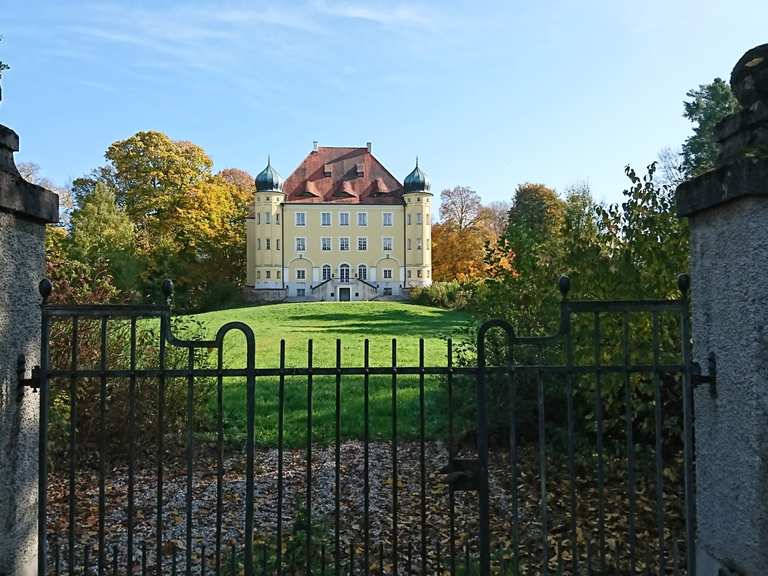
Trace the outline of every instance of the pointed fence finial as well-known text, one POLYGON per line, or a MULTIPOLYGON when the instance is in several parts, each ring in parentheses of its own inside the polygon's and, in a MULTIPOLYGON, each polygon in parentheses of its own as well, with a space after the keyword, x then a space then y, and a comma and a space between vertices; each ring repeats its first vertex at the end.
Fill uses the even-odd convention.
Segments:
POLYGON ((563 298, 566 298, 568 293, 570 290, 570 278, 566 275, 561 275, 559 279, 559 289, 561 294, 563 298))
POLYGON ((419 158, 417 154, 416 159, 416 168, 420 167, 419 166, 419 158))

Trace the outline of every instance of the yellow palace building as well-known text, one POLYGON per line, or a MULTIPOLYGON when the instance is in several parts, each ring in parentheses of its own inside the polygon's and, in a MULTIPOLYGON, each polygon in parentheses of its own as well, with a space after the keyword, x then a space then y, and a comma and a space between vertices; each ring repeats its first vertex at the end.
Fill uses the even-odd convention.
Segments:
POLYGON ((320 147, 315 143, 314 148, 284 182, 269 161, 267 167, 255 178, 256 190, 253 209, 246 223, 247 243, 247 294, 251 299, 263 301, 290 300, 312 300, 341 301, 406 297, 410 288, 431 284, 431 204, 430 181, 417 164, 401 184, 372 154, 370 142, 366 147, 320 147))

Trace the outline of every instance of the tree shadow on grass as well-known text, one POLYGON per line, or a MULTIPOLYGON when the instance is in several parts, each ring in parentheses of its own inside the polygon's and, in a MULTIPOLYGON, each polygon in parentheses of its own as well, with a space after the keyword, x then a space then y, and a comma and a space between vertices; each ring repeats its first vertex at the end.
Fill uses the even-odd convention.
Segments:
POLYGON ((340 313, 336 312, 309 314, 300 314, 287 317, 286 320, 291 321, 293 328, 311 330, 317 330, 321 328, 317 323, 327 323, 334 333, 343 334, 360 334, 411 335, 420 334, 431 335, 450 332, 454 332, 470 323, 470 318, 457 318, 456 312, 437 310, 432 314, 426 315, 402 310, 370 312, 355 311, 352 307, 349 312, 340 313))

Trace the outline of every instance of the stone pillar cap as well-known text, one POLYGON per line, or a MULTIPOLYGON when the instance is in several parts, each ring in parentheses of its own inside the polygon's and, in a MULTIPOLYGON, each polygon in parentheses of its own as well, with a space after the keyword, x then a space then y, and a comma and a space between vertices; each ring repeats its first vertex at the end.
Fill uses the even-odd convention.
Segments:
POLYGON ((676 191, 677 214, 683 218, 743 197, 768 197, 768 43, 749 49, 739 60, 733 69, 730 81, 732 91, 743 108, 724 118, 717 126, 715 132, 719 148, 715 169, 680 184, 676 191))
POLYGON ((13 153, 19 150, 19 139, 17 134, 9 128, 0 124, 0 212, 10 212, 22 217, 42 223, 54 223, 59 221, 59 199, 57 194, 45 188, 26 181, 19 173, 14 161, 13 153))
POLYGON ((753 47, 742 56, 733 69, 730 80, 731 89, 736 97, 743 107, 747 108, 759 101, 768 103, 768 43, 753 47))

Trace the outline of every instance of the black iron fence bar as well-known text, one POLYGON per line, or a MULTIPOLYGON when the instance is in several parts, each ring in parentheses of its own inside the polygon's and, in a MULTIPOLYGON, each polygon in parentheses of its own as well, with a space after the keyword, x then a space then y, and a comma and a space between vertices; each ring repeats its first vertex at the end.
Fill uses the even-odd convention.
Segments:
MULTIPOLYGON (((664 504, 663 451, 663 425, 662 392, 661 382, 658 373, 653 372, 654 398, 655 440, 656 486, 656 515, 659 556, 658 565, 659 574, 666 574, 666 564, 664 522, 664 504)), ((658 365, 660 356, 660 325, 658 312, 653 312, 652 317, 652 339, 653 363, 658 365)))
POLYGON ((565 338, 565 361, 567 370, 565 388, 568 435, 568 477, 570 506, 571 556, 571 563, 574 575, 579 573, 579 565, 578 542, 576 531, 576 470, 574 441, 576 437, 575 424, 576 417, 573 396, 573 366, 574 362, 573 345, 573 335, 571 331, 571 315, 568 311, 568 304, 566 299, 570 288, 570 281, 563 282, 561 278, 560 291, 563 297, 563 309, 566 313, 560 324, 560 329, 565 338))
POLYGON ((363 524, 364 528, 363 533, 364 543, 364 574, 368 574, 370 563, 370 553, 369 549, 370 533, 370 520, 369 516, 370 510, 369 451, 369 439, 370 435, 369 418, 369 340, 365 338, 364 343, 364 369, 365 367, 363 397, 364 405, 363 409, 364 423, 364 484, 363 489, 364 505, 363 524))
POLYGON ((59 304, 45 304, 43 309, 49 317, 72 317, 76 316, 85 317, 107 317, 111 319, 129 318, 134 316, 139 317, 160 317, 170 312, 168 306, 147 304, 137 305, 101 304, 97 305, 59 304))
MULTIPOLYGON (((545 388, 541 370, 536 370, 534 373, 536 378, 537 396, 538 434, 539 460, 540 495, 541 508, 540 513, 540 517, 542 537, 542 572, 544 576, 547 576, 549 568, 549 544, 548 539, 549 535, 547 507, 548 507, 546 453, 545 388)), ((541 355, 541 348, 536 352, 541 355)))
POLYGON ((598 497, 598 560, 600 572, 604 574, 606 569, 605 546, 605 477, 604 454, 604 409, 602 391, 602 377, 603 373, 601 367, 602 358, 601 337, 601 325, 599 312, 594 312, 594 362, 597 369, 595 373, 595 391, 596 433, 597 465, 598 497))
POLYGON ((683 299, 675 300, 625 300, 603 301, 577 300, 567 300, 563 302, 563 306, 568 313, 589 313, 596 312, 611 313, 664 312, 672 313, 681 311, 685 308, 683 299))
MULTIPOLYGON (((634 415, 633 404, 633 389, 632 382, 629 372, 625 370, 624 375, 626 430, 627 458, 627 474, 629 509, 628 520, 629 554, 630 573, 636 573, 636 528, 635 524, 636 508, 635 450, 633 428, 634 415)), ((622 355, 625 366, 629 366, 629 316, 627 311, 622 314, 622 355)))
MULTIPOLYGON (((393 367, 343 367, 339 368, 323 367, 287 367, 283 368, 226 368, 222 369, 206 368, 169 369, 163 370, 159 368, 136 369, 135 373, 138 378, 150 378, 162 376, 176 378, 193 376, 198 378, 229 377, 244 377, 250 375, 258 377, 273 376, 285 376, 292 377, 312 375, 318 376, 347 375, 365 375, 367 370, 369 375, 392 375, 393 367)), ((510 366, 488 366, 482 370, 485 374, 525 373, 568 374, 577 375, 590 374, 659 373, 677 373, 685 371, 685 365, 670 363, 656 365, 652 364, 620 365, 577 365, 570 367, 559 365, 539 364, 510 366)), ((478 367, 416 366, 399 366, 395 369, 399 375, 445 375, 450 374, 476 376, 482 371, 478 367)), ((107 370, 103 372, 97 369, 50 369, 47 374, 48 379, 61 378, 98 378, 103 374, 110 378, 128 378, 132 371, 121 369, 107 370)))
POLYGON ((424 338, 419 338, 419 366, 420 370, 419 379, 419 426, 420 448, 419 459, 420 457, 420 512, 421 528, 420 532, 421 574, 427 574, 428 553, 427 548, 427 536, 426 532, 427 528, 426 515, 426 454, 425 437, 426 433, 425 424, 425 380, 423 368, 424 366, 424 338))
MULTIPOLYGON (((163 576, 163 512, 164 492, 163 488, 164 476, 164 446, 165 424, 165 393, 166 379, 165 370, 166 366, 165 349, 166 343, 164 338, 159 338, 159 365, 161 372, 158 381, 158 418, 157 441, 157 458, 156 521, 156 576, 163 576)), ((162 316, 161 321, 161 333, 165 331, 165 323, 169 321, 167 316, 162 316)))
POLYGON ((696 553, 695 549, 696 509, 694 486, 693 454, 693 404, 691 370, 692 363, 691 340, 691 331, 689 310, 688 291, 690 284, 690 279, 687 274, 681 274, 678 278, 678 286, 682 294, 682 305, 680 314, 681 326, 681 343, 684 369, 682 373, 683 385, 684 461, 685 500, 686 508, 686 552, 688 576, 696 576, 696 553))
POLYGON ((477 448, 479 467, 479 538, 480 548, 479 552, 480 574, 487 575, 491 574, 490 546, 490 514, 488 468, 488 403, 485 376, 487 371, 486 362, 486 340, 487 332, 493 328, 499 328, 505 333, 507 356, 511 359, 513 351, 514 332, 511 325, 506 320, 492 320, 483 324, 478 331, 477 342, 477 367, 476 388, 478 421, 477 448))
POLYGON ((341 339, 336 339, 336 368, 335 391, 335 464, 334 505, 334 568, 336 576, 340 576, 341 570, 340 509, 340 503, 341 487, 340 483, 341 433, 341 385, 342 379, 341 362, 342 364, 341 339))
POLYGON ((105 482, 107 450, 106 416, 107 386, 106 369, 108 364, 107 357, 107 318, 102 316, 100 324, 100 369, 102 373, 100 380, 99 399, 99 426, 100 430, 99 449, 98 512, 99 516, 98 523, 98 576, 103 576, 105 568, 106 555, 105 540, 105 523, 106 489, 105 482))
MULTIPOLYGON (((47 383, 47 373, 49 361, 49 321, 47 316, 43 313, 41 323, 40 376, 40 423, 38 435, 38 503, 37 550, 38 554, 37 563, 37 573, 44 576, 47 572, 47 508, 48 496, 47 492, 48 480, 48 430, 49 408, 49 391, 47 383)), ((58 576, 59 552, 57 543, 56 550, 56 572, 58 576)), ((43 288, 45 280, 40 283, 40 291, 45 301, 46 295, 43 288)))
MULTIPOLYGON (((306 539, 305 558, 306 574, 311 576, 312 570, 312 436, 313 414, 313 383, 311 370, 313 365, 313 340, 309 339, 307 345, 307 364, 309 372, 307 376, 307 410, 306 455, 306 539)), ((366 364, 367 362, 367 352, 368 344, 366 339, 366 364)), ((367 413, 366 415, 366 427, 367 425, 367 413)), ((367 449, 367 439, 366 441, 366 451, 367 449)))
POLYGON ((192 536, 193 486, 194 431, 193 429, 194 409, 194 375, 192 371, 194 366, 195 348, 188 348, 188 362, 189 372, 187 378, 186 419, 186 493, 185 498, 186 502, 186 575, 191 576, 193 555, 192 536))
POLYGON ((243 546, 245 576, 254 576, 253 538, 254 532, 254 508, 253 504, 255 485, 255 455, 255 415, 256 393, 256 380, 253 371, 256 360, 255 337, 252 329, 244 323, 240 323, 235 327, 242 332, 246 339, 247 364, 249 371, 246 383, 246 417, 247 421, 246 442, 246 471, 245 520, 245 540, 243 546))
POLYGON ((134 519, 135 461, 136 397, 136 317, 132 317, 130 323, 130 341, 129 364, 130 370, 128 394, 128 458, 127 515, 127 574, 133 574, 134 547, 134 519))
POLYGON ((283 552, 282 548, 283 532, 283 499, 284 495, 283 476, 284 423, 285 395, 285 340, 280 340, 280 361, 278 400, 278 462, 277 511, 277 521, 276 530, 277 534, 276 543, 276 569, 278 576, 281 576, 283 572, 283 552))
POLYGON ((391 398, 392 406, 391 410, 392 418, 392 446, 391 450, 392 468, 392 538, 393 560, 393 576, 397 576, 398 572, 399 559, 398 538, 398 469, 397 404, 397 340, 393 338, 391 344, 391 398))
POLYGON ((517 391, 518 379, 517 375, 510 375, 510 455, 510 464, 512 480, 511 495, 512 528, 513 564, 513 574, 519 574, 519 518, 518 495, 518 449, 517 426, 517 391))
MULTIPOLYGON (((448 418, 448 451, 449 463, 453 460, 455 453, 454 420, 453 415, 454 410, 453 393, 453 373, 451 370, 453 367, 453 346, 452 339, 447 339, 447 366, 449 370, 447 374, 448 418)), ((455 493, 452 485, 449 485, 449 552, 450 556, 449 563, 450 572, 451 576, 455 576, 456 571, 455 548, 455 493)))
MULTIPOLYGON (((73 376, 70 380, 70 387, 69 391, 70 399, 69 444, 69 500, 68 504, 69 518, 68 532, 69 570, 70 576, 75 575, 75 530, 76 508, 76 493, 75 478, 77 454, 77 421, 78 415, 77 410, 78 406, 77 397, 77 380, 73 376)), ((79 316, 74 316, 72 322, 71 363, 73 371, 77 370, 79 355, 79 316)))
MULTIPOLYGON (((215 573, 220 574, 222 565, 222 534, 223 512, 223 487, 224 465, 223 398, 223 376, 218 376, 216 384, 216 416, 217 426, 216 455, 217 459, 216 468, 216 516, 215 539, 215 573)), ((220 370, 223 366, 223 347, 218 349, 217 361, 217 365, 220 370)))

